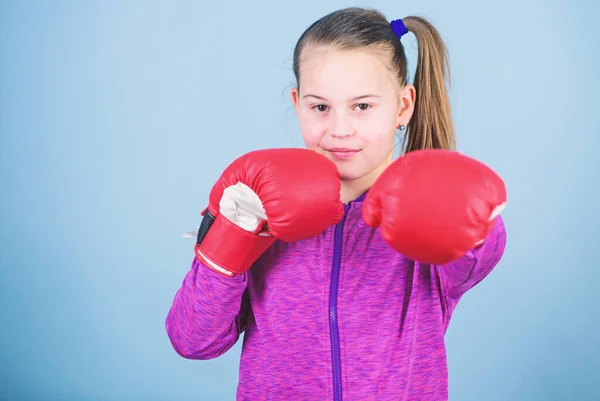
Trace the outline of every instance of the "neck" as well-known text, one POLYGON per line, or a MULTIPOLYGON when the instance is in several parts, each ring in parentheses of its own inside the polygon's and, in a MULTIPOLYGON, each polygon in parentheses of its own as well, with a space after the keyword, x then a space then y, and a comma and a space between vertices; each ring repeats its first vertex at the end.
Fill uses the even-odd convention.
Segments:
POLYGON ((351 201, 356 199, 371 187, 360 181, 367 177, 363 177, 357 180, 349 181, 341 181, 341 200, 344 204, 348 204, 351 201))
POLYGON ((341 201, 346 204, 360 196, 370 188, 380 175, 393 160, 391 153, 382 164, 364 176, 353 180, 341 180, 341 201))

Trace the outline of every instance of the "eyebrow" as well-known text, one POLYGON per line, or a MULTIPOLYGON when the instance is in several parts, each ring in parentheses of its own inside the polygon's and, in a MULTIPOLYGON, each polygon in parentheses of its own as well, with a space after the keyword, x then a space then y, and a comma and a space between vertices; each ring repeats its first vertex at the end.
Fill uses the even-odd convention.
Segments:
MULTIPOLYGON (((353 100, 354 101, 366 98, 373 97, 380 98, 381 96, 373 94, 367 94, 363 95, 357 96, 349 100, 353 100)), ((328 100, 325 98, 317 95, 311 94, 307 94, 302 97, 304 98, 311 97, 315 98, 319 100, 324 100, 322 101, 328 100)))

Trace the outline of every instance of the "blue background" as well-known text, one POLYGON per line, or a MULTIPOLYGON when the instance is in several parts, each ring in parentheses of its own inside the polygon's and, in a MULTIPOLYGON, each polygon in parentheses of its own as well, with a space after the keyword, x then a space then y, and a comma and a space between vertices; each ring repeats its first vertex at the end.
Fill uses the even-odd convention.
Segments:
MULTIPOLYGON (((193 241, 180 235, 198 226, 212 184, 227 163, 246 151, 264 147, 303 146, 288 94, 293 82, 291 59, 296 40, 310 23, 332 10, 353 5, 380 8, 390 20, 413 14, 428 17, 440 31, 449 48, 453 78, 451 94, 460 150, 489 164, 506 180, 510 201, 504 214, 509 236, 505 256, 494 272, 461 300, 447 334, 451 401, 600 400, 600 314, 598 150, 600 143, 598 60, 600 3, 592 1, 371 1, 288 1, 270 0, 258 2, 42 1, 1 1, 0 6, 0 228, 1 238, 0 323, 0 399, 11 400, 234 400, 241 340, 230 352, 213 361, 192 361, 181 358, 172 350, 163 322, 193 257, 193 241)), ((405 37, 412 72, 417 51, 413 35, 405 37)))

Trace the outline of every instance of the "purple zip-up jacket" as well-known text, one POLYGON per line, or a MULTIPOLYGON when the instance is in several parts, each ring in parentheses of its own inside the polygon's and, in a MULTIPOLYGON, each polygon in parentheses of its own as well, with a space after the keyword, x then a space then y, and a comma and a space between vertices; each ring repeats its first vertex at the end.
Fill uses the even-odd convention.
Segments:
POLYGON ((195 259, 175 297, 166 319, 166 330, 176 352, 185 358, 207 360, 221 356, 234 345, 244 330, 244 334, 236 401, 363 401, 367 400, 386 401, 442 401, 448 399, 448 374, 444 337, 453 311, 462 295, 486 277, 499 261, 505 249, 506 234, 501 216, 495 219, 494 227, 484 243, 458 260, 446 265, 420 264, 397 253, 384 242, 379 231, 366 225, 361 217, 364 195, 346 205, 343 220, 314 238, 291 243, 275 242, 246 273, 230 277, 218 274, 195 259))

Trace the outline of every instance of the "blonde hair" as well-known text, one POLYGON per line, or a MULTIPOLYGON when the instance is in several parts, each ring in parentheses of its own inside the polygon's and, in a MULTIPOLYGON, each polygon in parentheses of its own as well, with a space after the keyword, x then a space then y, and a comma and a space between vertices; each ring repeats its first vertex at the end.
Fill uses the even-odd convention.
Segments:
MULTIPOLYGON (((407 125, 407 130, 402 142, 402 152, 406 153, 414 150, 436 148, 455 150, 456 142, 447 87, 449 68, 447 49, 438 31, 423 17, 409 16, 402 19, 407 29, 415 35, 418 43, 418 60, 415 73, 414 82, 416 97, 413 116, 407 125)), ((350 7, 330 13, 313 23, 300 37, 294 50, 293 68, 298 88, 300 84, 300 63, 303 49, 310 45, 331 45, 343 50, 351 50, 364 47, 386 49, 391 57, 390 64, 396 74, 400 86, 407 85, 407 61, 403 45, 386 18, 380 11, 355 7, 350 7)))

